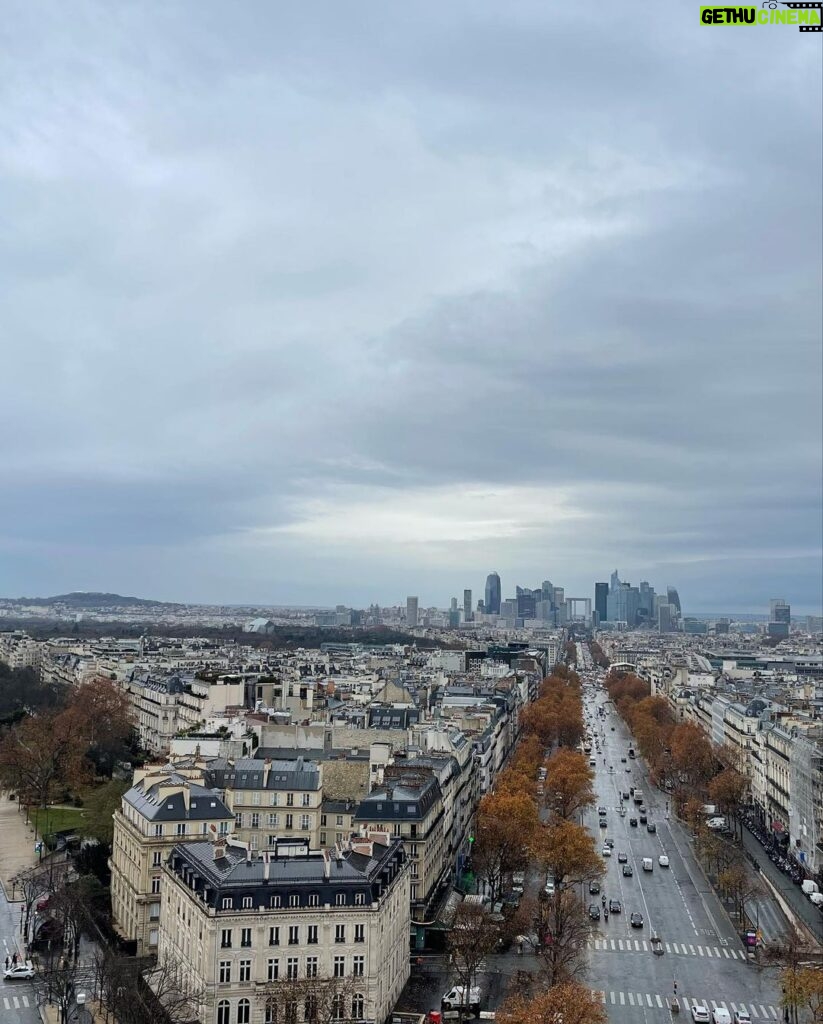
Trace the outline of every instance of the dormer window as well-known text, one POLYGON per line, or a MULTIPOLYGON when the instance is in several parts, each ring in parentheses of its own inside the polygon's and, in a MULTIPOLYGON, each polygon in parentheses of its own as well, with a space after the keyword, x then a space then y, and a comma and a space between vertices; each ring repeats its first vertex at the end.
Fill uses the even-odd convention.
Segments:
POLYGON ((233 909, 233 897, 222 897, 222 909, 224 910, 233 909))

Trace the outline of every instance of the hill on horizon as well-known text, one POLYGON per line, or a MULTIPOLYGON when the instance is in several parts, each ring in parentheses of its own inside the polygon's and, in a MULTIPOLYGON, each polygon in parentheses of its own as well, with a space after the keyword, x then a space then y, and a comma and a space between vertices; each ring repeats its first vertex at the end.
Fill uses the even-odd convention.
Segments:
POLYGON ((73 592, 44 598, 31 598, 25 597, 3 600, 39 606, 48 606, 60 604, 79 609, 89 609, 118 606, 123 607, 156 606, 164 606, 175 607, 174 603, 108 593, 92 592, 73 592))

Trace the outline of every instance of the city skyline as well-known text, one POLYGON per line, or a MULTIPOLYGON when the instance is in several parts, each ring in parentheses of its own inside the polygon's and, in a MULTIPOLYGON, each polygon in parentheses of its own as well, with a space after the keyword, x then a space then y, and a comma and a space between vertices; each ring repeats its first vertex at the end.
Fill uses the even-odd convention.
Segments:
POLYGON ((188 6, 14 3, 0 88, 4 399, 0 413, 0 589, 9 595, 109 590, 191 602, 322 605, 445 600, 468 589, 481 598, 489 565, 508 583, 538 586, 547 574, 572 596, 589 596, 616 564, 630 580, 678 584, 685 611, 761 609, 782 593, 800 615, 821 605, 821 73, 818 37, 787 26, 734 34, 703 26, 689 6, 588 9, 524 3, 514 10, 486 3, 418 4, 412 9, 279 8, 251 0, 239 10, 205 0, 194 19, 188 6))

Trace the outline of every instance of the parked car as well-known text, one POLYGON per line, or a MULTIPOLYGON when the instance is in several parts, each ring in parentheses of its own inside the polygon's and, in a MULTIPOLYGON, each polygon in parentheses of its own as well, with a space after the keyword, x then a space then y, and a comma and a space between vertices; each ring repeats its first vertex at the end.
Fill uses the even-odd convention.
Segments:
POLYGON ((694 1024, 710 1024, 710 1017, 708 1008, 703 1004, 692 1004, 691 1011, 694 1024))

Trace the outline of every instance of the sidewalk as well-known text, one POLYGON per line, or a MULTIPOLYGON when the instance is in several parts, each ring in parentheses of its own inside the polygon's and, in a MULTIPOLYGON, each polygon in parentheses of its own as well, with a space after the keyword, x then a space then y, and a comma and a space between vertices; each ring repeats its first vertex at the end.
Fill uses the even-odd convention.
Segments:
POLYGON ((818 944, 823 944, 823 915, 807 898, 798 886, 772 863, 762 845, 744 826, 743 831, 743 845, 745 850, 757 864, 761 873, 775 890, 794 918, 798 919, 811 932, 818 944))
MULTIPOLYGON (((85 1007, 75 1007, 69 1014, 69 1024, 106 1024, 106 1017, 94 1001, 89 1000, 85 1007)), ((60 1024, 60 1014, 59 1007, 48 1004, 44 1004, 39 1007, 40 1014, 44 1024, 60 1024)), ((108 1017, 108 1024, 112 1024, 112 1018, 108 1017)))
POLYGON ((10 880, 23 869, 35 863, 37 859, 35 851, 35 834, 33 826, 26 823, 24 814, 20 812, 18 802, 9 800, 7 792, 0 793, 0 881, 8 899, 12 898, 10 880))

